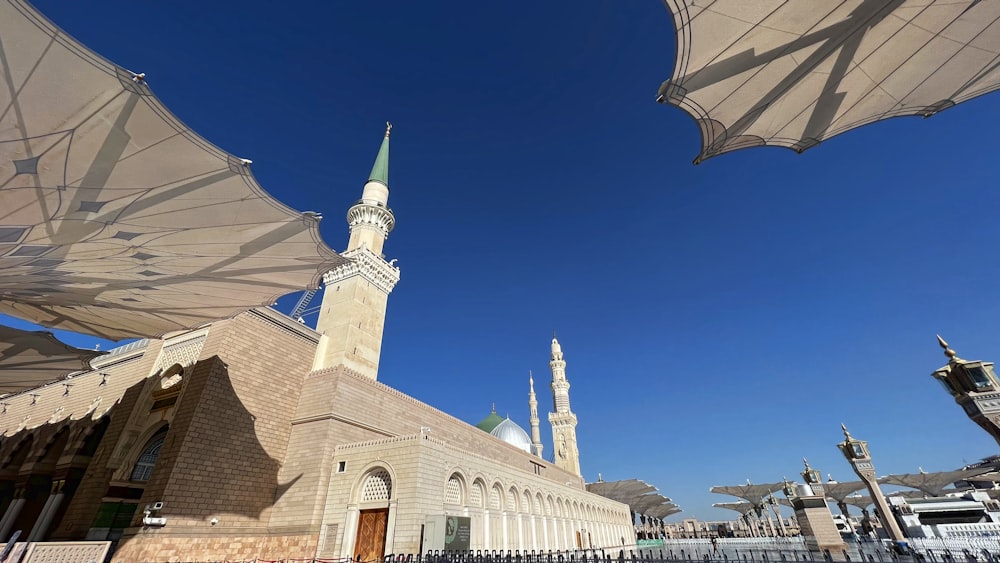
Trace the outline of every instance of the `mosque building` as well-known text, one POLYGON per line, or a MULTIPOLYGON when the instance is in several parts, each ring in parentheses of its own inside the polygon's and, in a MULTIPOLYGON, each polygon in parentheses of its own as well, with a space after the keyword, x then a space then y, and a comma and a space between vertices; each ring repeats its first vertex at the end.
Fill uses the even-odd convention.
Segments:
POLYGON ((387 129, 360 200, 347 211, 351 239, 342 255, 350 261, 324 275, 325 290, 316 330, 264 307, 193 329, 119 347, 92 362, 93 369, 25 392, 0 398, 0 531, 3 540, 19 529, 23 540, 110 540, 118 543, 113 561, 323 558, 379 559, 384 555, 442 549, 549 551, 612 547, 636 543, 629 506, 586 491, 581 473, 576 414, 571 411, 565 359, 559 341, 551 341, 553 461, 545 460, 533 377, 529 377, 529 432, 494 412, 475 427, 377 381, 387 301, 401 271, 383 256, 383 246, 396 221, 388 205, 389 133, 387 129))

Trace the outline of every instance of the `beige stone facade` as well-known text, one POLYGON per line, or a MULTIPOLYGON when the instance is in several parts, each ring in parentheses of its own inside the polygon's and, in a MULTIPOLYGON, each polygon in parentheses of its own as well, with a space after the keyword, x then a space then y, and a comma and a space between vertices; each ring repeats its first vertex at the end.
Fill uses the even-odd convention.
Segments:
POLYGON ((317 331, 270 309, 257 309, 159 340, 143 341, 121 347, 93 362, 94 370, 0 401, 0 539, 19 529, 28 540, 110 540, 118 543, 113 561, 233 560, 338 557, 373 560, 389 553, 414 553, 432 549, 513 550, 566 550, 634 544, 635 536, 628 506, 586 492, 580 473, 575 427, 561 351, 553 374, 560 463, 555 465, 376 381, 388 298, 400 272, 380 251, 395 221, 388 204, 389 125, 362 197, 347 213, 351 236, 345 256, 350 262, 327 273, 317 331))
POLYGON ((370 378, 340 366, 311 372, 319 334, 273 310, 260 309, 165 339, 130 345, 97 362, 94 370, 29 392, 2 398, 0 458, 0 524, 40 540, 119 539, 116 561, 164 561, 186 559, 352 556, 358 535, 358 513, 369 508, 389 508, 384 553, 410 553, 431 547, 424 531, 439 517, 452 515, 470 518, 470 549, 560 550, 634 543, 629 507, 586 492, 581 478, 370 378), (143 507, 163 502, 151 516, 166 518, 165 526, 143 525, 143 507), (161 444, 153 466, 143 475, 143 454, 158 440, 161 444), (366 487, 372 476, 388 477, 381 497, 366 487))

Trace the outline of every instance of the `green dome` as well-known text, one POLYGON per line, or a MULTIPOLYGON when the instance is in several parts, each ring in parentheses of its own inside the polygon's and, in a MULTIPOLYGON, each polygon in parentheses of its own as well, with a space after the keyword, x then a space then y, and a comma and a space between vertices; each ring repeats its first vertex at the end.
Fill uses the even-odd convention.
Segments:
POLYGON ((475 425, 476 427, 488 433, 492 432, 504 419, 498 416, 494 408, 493 408, 491 414, 475 425))

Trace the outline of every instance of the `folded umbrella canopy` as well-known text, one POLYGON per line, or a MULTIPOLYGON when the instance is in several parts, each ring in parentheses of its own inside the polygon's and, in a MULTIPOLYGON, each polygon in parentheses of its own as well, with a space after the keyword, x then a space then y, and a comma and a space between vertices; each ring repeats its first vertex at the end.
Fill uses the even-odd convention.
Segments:
POLYGON ((800 152, 830 137, 859 126, 890 117, 909 115, 927 116, 997 88, 1000 75, 1000 2, 975 0, 663 0, 672 13, 677 35, 677 52, 672 78, 661 85, 657 99, 683 108, 698 121, 703 145, 696 161, 737 149, 762 145, 786 147, 800 152))
POLYGON ((281 295, 317 285, 323 273, 344 261, 320 239, 317 216, 291 210, 267 194, 251 176, 249 162, 227 154, 188 129, 153 96, 144 79, 104 59, 71 38, 22 0, 0 0, 0 311, 43 325, 115 339, 138 336, 154 336, 224 318, 254 306, 271 304, 281 295))
POLYGON ((50 331, 27 331, 7 326, 0 325, 0 396, 27 390, 64 377, 72 373, 90 369, 90 361, 104 352, 78 349, 59 341, 50 331))

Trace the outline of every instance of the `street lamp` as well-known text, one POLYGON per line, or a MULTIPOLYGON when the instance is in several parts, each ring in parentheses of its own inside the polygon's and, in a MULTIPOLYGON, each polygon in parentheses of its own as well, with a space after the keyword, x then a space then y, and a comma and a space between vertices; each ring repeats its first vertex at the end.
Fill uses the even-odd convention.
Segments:
POLYGON ((878 485, 867 442, 852 437, 844 424, 841 424, 845 440, 837 445, 858 476, 865 484, 874 502, 876 510, 891 540, 895 543, 897 551, 903 551, 906 547, 905 538, 887 504, 878 485))
POLYGON ((994 371, 993 362, 972 361, 962 360, 939 335, 938 341, 949 361, 947 365, 935 371, 932 376, 938 380, 972 420, 989 433, 1000 444, 1000 389, 1000 384, 994 371))
POLYGON ((809 464, 806 458, 803 458, 804 470, 801 474, 805 483, 809 485, 815 495, 820 496, 824 496, 824 490, 821 475, 819 471, 812 468, 809 464))

